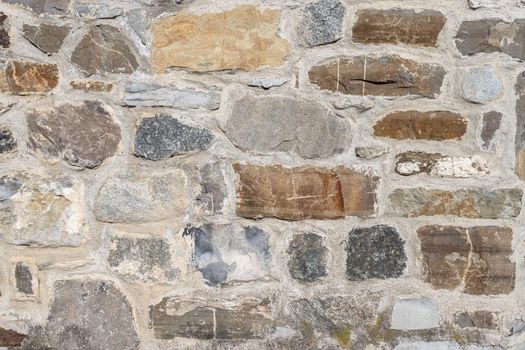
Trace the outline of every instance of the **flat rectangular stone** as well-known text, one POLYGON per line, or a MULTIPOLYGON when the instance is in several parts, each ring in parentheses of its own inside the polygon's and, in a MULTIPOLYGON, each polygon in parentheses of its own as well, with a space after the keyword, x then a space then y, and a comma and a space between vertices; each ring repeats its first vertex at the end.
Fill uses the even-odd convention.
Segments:
POLYGON ((237 215, 247 218, 273 217, 288 220, 319 219, 336 219, 351 215, 363 217, 369 217, 375 213, 376 191, 379 179, 378 177, 364 174, 340 167, 331 169, 315 167, 287 168, 280 166, 263 166, 234 164, 233 166, 239 178, 237 185, 237 215))

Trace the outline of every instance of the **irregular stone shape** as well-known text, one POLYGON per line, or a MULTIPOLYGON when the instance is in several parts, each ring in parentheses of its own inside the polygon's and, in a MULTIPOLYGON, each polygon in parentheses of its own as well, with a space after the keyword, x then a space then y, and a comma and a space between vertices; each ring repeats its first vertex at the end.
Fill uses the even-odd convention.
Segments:
POLYGON ((407 258, 404 247, 404 241, 395 228, 384 225, 378 225, 366 228, 355 228, 349 234, 346 243, 347 260, 346 261, 346 271, 347 277, 351 280, 364 280, 374 278, 386 279, 387 278, 395 278, 401 276, 406 267, 406 262, 407 258))
POLYGON ((91 27, 89 31, 75 48, 71 56, 71 61, 86 75, 110 73, 124 73, 128 74, 134 72, 138 67, 137 55, 134 49, 128 44, 127 40, 120 30, 114 27, 107 25, 99 24, 91 27))
POLYGON ((32 111, 26 114, 26 118, 29 135, 29 147, 50 157, 62 159, 70 165, 87 168, 94 168, 98 166, 107 158, 113 155, 117 150, 120 140, 120 128, 113 120, 107 107, 98 102, 92 101, 85 101, 79 105, 65 104, 49 110, 32 111))
POLYGON ((517 19, 511 23, 498 19, 493 18, 491 19, 484 19, 472 21, 466 21, 461 24, 456 35, 456 45, 461 54, 468 55, 483 53, 502 52, 521 60, 525 59, 525 48, 523 42, 525 35, 525 19, 517 19))
POLYGON ((22 176, 13 177, 5 176, 0 178, 0 235, 4 241, 11 244, 26 246, 80 246, 85 237, 85 224, 83 202, 83 187, 66 176, 56 176, 52 178, 42 178, 34 177, 29 179, 22 176))
POLYGON ((288 263, 288 268, 292 277, 292 278, 307 282, 312 282, 317 280, 322 277, 327 276, 327 258, 328 250, 324 245, 322 236, 312 233, 304 233, 306 234, 295 235, 290 242, 286 251, 290 256, 288 263))
POLYGON ((115 7, 109 6, 105 4, 78 3, 77 2, 76 7, 77 14, 81 17, 92 19, 108 19, 115 18, 123 14, 123 9, 119 7, 115 7))
POLYGON ((516 129, 515 140, 516 162, 515 169, 516 167, 516 173, 521 180, 525 180, 525 72, 518 75, 517 82, 515 86, 516 92, 518 96, 516 103, 516 129))
POLYGON ((0 346, 11 347, 16 347, 21 345, 23 341, 27 336, 28 335, 17 332, 16 331, 3 328, 0 327, 0 346))
POLYGON ((440 326, 441 317, 438 308, 437 303, 432 299, 421 298, 417 299, 411 298, 398 298, 394 305, 391 317, 391 329, 402 330, 418 330, 436 328, 440 326))
POLYGON ((10 4, 18 4, 23 5, 29 8, 38 15, 42 14, 63 15, 67 13, 70 0, 1 0, 2 2, 10 4))
POLYGON ((467 120, 459 114, 451 112, 441 111, 423 112, 410 110, 408 111, 401 111, 388 114, 374 125, 374 136, 390 138, 400 140, 430 140, 435 141, 459 139, 467 132, 467 120))
POLYGON ((522 194, 522 190, 517 188, 509 189, 499 189, 493 190, 470 188, 449 191, 445 190, 426 189, 421 187, 417 188, 404 188, 394 190, 389 196, 390 204, 394 213, 406 217, 429 216, 456 216, 470 218, 505 219, 511 219, 517 217, 521 210, 522 194))
MULTIPOLYGON (((412 342, 403 342, 397 345, 393 350, 463 350, 458 343, 450 341, 435 341, 430 342, 418 341, 412 342)), ((463 349, 466 350, 477 350, 475 349, 463 349)))
POLYGON ((8 128, 4 127, 0 127, 0 154, 7 153, 15 150, 17 146, 17 143, 12 133, 8 128))
POLYGON ((227 225, 214 225, 206 224, 199 228, 191 227, 186 229, 185 234, 191 234, 194 240, 193 266, 202 273, 204 279, 212 285, 239 281, 247 281, 259 279, 268 275, 271 259, 268 234, 259 228, 252 226, 243 227, 235 224, 227 225))
POLYGON ((316 102, 288 97, 274 96, 253 96, 249 94, 234 104, 232 112, 222 129, 235 146, 244 151, 250 151, 263 153, 274 152, 283 152, 308 158, 320 158, 342 153, 350 145, 352 138, 351 128, 348 121, 340 118, 316 102))
POLYGON ((424 10, 420 11, 397 9, 386 10, 364 9, 357 12, 357 20, 352 31, 352 37, 355 42, 369 44, 404 44, 429 47, 437 47, 438 43, 438 39, 446 21, 445 16, 440 12, 432 10, 424 10))
POLYGON ((336 58, 312 67, 308 73, 310 82, 316 85, 321 89, 351 95, 364 95, 397 97, 398 96, 412 96, 417 95, 430 98, 435 98, 439 95, 445 74, 445 70, 438 64, 420 63, 394 55, 378 57, 363 56, 347 57, 336 58))
POLYGON ((158 115, 156 116, 142 119, 136 131, 135 140, 134 154, 141 157, 151 160, 159 160, 194 151, 198 151, 206 149, 214 139, 214 135, 209 131, 205 129, 191 126, 181 123, 175 118, 165 115, 158 115))
POLYGON ((280 78, 276 77, 277 78, 255 78, 251 80, 248 82, 248 86, 255 87, 259 87, 263 89, 267 90, 274 87, 279 87, 287 83, 289 80, 284 78, 280 78))
POLYGON ((515 277, 515 263, 510 260, 512 253, 512 229, 505 227, 496 227, 492 226, 467 228, 448 226, 425 226, 418 229, 418 236, 421 242, 421 252, 423 256, 422 262, 425 273, 425 281, 430 282, 435 289, 459 289, 466 293, 480 295, 508 294, 514 289, 515 277))
POLYGON ((199 15, 181 13, 158 20, 152 25, 152 67, 155 72, 162 72, 165 68, 174 67, 182 67, 197 71, 210 71, 236 69, 251 71, 263 66, 276 67, 280 66, 284 63, 284 59, 290 54, 290 47, 288 41, 280 38, 278 34, 281 12, 273 9, 259 9, 255 6, 245 5, 224 12, 199 15))
POLYGON ((482 120, 482 124, 481 128, 480 137, 482 141, 482 148, 485 150, 493 150, 495 147, 494 142, 495 136, 497 132, 501 126, 502 114, 496 111, 492 111, 484 114, 482 120))
POLYGON ((15 276, 15 288, 16 292, 25 295, 34 295, 33 284, 33 275, 31 270, 29 266, 22 262, 17 262, 15 265, 14 278, 15 276))
POLYGON ((464 312, 458 313, 454 315, 454 322, 461 328, 470 328, 493 329, 497 329, 497 324, 494 319, 494 313, 490 311, 482 310, 478 310, 470 312, 464 312))
POLYGON ((198 199, 209 213, 213 214, 222 212, 225 200, 228 194, 228 189, 225 180, 226 175, 225 174, 224 164, 220 162, 214 162, 205 165, 200 171, 200 183, 202 187, 201 193, 198 197, 198 199))
POLYGON ((30 61, 10 61, 7 65, 5 72, 6 86, 7 92, 16 95, 45 94, 58 86, 59 74, 58 68, 56 64, 39 63, 30 61))
POLYGON ((432 176, 451 177, 461 177, 463 178, 475 176, 484 176, 489 174, 489 165, 487 160, 480 156, 476 155, 468 157, 454 157, 446 156, 436 153, 412 152, 405 152, 396 156, 395 172, 401 175, 407 176, 425 173, 432 176))
POLYGON ((369 160, 377 158, 389 152, 389 148, 387 147, 376 147, 370 146, 372 147, 356 147, 355 149, 355 153, 358 158, 369 160))
POLYGON ((109 83, 101 81, 71 81, 70 84, 71 88, 75 89, 76 90, 82 90, 85 92, 108 92, 112 91, 114 86, 113 83, 109 83))
POLYGON ((149 171, 130 171, 118 173, 106 179, 95 198, 94 209, 95 217, 101 221, 113 223, 151 222, 165 220, 170 218, 183 216, 188 202, 188 195, 187 191, 188 181, 186 174, 181 169, 175 169, 162 174, 149 171))
POLYGON ((155 338, 162 339, 171 339, 178 337, 204 339, 259 339, 270 333, 273 328, 269 300, 265 298, 261 301, 248 301, 235 305, 228 304, 223 306, 219 303, 211 301, 188 300, 166 297, 158 304, 150 306, 149 314, 155 338))
POLYGON ((502 83, 493 68, 487 66, 479 68, 472 69, 466 72, 463 78, 462 89, 462 94, 464 99, 470 102, 482 104, 495 99, 500 95, 502 88, 502 83))
POLYGON ((23 29, 23 35, 28 41, 44 53, 51 54, 57 53, 61 47, 64 40, 72 28, 68 26, 57 26, 44 23, 38 26, 35 26, 24 24, 23 29))
POLYGON ((134 282, 138 280, 145 282, 157 282, 174 280, 178 274, 178 270, 172 267, 171 258, 170 247, 167 241, 162 238, 130 238, 123 236, 112 236, 108 257, 108 263, 111 270, 123 276, 129 281, 134 282))
POLYGON ((501 4, 500 0, 468 0, 469 6, 469 7, 473 9, 484 8, 497 8, 501 6, 501 4))
POLYGON ((351 215, 366 217, 372 216, 375 212, 376 190, 379 181, 378 177, 355 172, 341 167, 331 169, 315 167, 287 168, 280 166, 263 166, 234 164, 233 167, 239 178, 237 185, 237 201, 236 212, 238 216, 249 218, 273 217, 288 220, 321 219, 336 219, 351 215))
POLYGON ((4 12, 0 12, 0 48, 7 48, 11 45, 9 31, 10 33, 10 19, 4 12))
POLYGON ((128 11, 126 18, 127 22, 130 26, 140 38, 141 42, 145 45, 149 40, 149 36, 147 31, 149 26, 151 22, 148 11, 144 9, 133 9, 128 11))
POLYGON ((134 83, 128 83, 125 85, 124 98, 124 105, 131 106, 166 107, 171 107, 183 109, 195 109, 202 108, 214 110, 219 108, 221 100, 221 96, 219 91, 213 90, 180 89, 169 86, 163 86, 154 84, 134 83))
POLYGON ((333 43, 341 39, 343 22, 346 13, 346 9, 342 3, 338 0, 321 0, 307 5, 302 15, 301 21, 299 25, 299 31, 302 42, 305 46, 310 47, 333 43))

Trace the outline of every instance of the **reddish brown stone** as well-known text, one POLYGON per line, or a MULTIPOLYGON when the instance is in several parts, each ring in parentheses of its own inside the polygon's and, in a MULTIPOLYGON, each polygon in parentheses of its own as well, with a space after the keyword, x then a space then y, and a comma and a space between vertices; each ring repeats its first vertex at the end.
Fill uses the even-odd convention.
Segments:
POLYGON ((412 10, 403 10, 399 9, 387 10, 380 10, 368 9, 357 12, 358 19, 353 28, 353 40, 360 43, 371 44, 380 44, 384 43, 395 44, 405 44, 432 47, 436 47, 439 35, 446 21, 445 17, 442 13, 431 10, 426 10, 419 12, 412 10))
POLYGON ((348 215, 354 215, 362 217, 369 217, 375 213, 376 193, 378 177, 362 174, 340 167, 332 169, 314 167, 286 168, 279 166, 263 166, 234 164, 234 168, 239 177, 237 185, 237 215, 248 218, 274 217, 287 220, 318 219, 332 219, 343 218, 348 215))
POLYGON ((6 92, 18 95, 38 94, 47 93, 58 85, 59 73, 57 65, 55 64, 40 63, 28 61, 10 61, 7 66, 5 73, 6 79, 5 83, 0 83, 2 86, 7 85, 1 89, 6 92))
POLYGON ((418 229, 418 235, 421 242, 421 250, 423 257, 423 266, 425 274, 425 280, 438 289, 459 289, 466 293, 478 295, 508 294, 514 289, 515 277, 515 263, 511 262, 510 257, 512 253, 512 229, 505 227, 496 227, 492 226, 467 228, 447 226, 425 226, 418 229))
POLYGON ((15 331, 6 329, 0 327, 0 346, 20 346, 22 342, 27 336, 24 334, 19 333, 15 331))
POLYGON ((389 114, 374 125, 374 136, 390 138, 400 140, 431 140, 435 141, 455 139, 461 138, 467 132, 467 122, 465 118, 456 113, 444 111, 421 112, 419 111, 400 111, 389 114))
POLYGON ((352 95, 395 96, 403 96, 416 95, 433 98, 439 94, 445 74, 445 70, 437 64, 421 63, 393 55, 376 58, 364 56, 348 57, 337 58, 315 66, 309 72, 309 78, 310 82, 317 85, 320 89, 352 95))

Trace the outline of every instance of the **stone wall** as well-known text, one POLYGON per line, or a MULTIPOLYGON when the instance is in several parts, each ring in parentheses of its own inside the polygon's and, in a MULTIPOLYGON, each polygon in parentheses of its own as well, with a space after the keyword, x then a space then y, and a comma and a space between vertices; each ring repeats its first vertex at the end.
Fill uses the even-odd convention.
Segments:
POLYGON ((525 253, 522 206, 525 172, 525 4, 517 0, 225 0, 144 0, 98 1, 72 0, 0 0, 0 349, 128 350, 195 349, 355 349, 438 350, 525 349, 525 253))

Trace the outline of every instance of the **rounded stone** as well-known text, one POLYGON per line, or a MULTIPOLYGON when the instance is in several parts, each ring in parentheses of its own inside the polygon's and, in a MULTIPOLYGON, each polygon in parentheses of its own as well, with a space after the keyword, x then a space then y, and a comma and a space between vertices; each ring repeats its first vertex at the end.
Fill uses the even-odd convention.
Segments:
POLYGON ((481 104, 496 99, 500 95, 502 88, 502 84, 493 68, 489 67, 474 68, 466 72, 463 79, 462 90, 462 94, 464 99, 470 102, 481 104))

